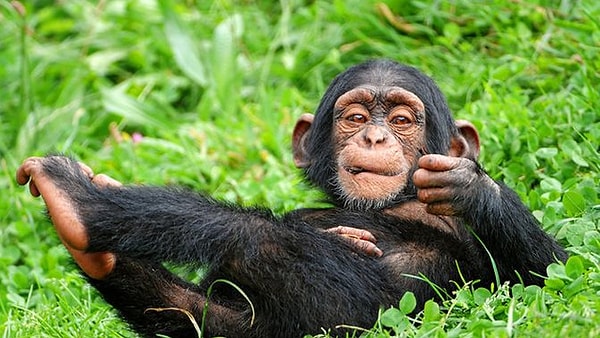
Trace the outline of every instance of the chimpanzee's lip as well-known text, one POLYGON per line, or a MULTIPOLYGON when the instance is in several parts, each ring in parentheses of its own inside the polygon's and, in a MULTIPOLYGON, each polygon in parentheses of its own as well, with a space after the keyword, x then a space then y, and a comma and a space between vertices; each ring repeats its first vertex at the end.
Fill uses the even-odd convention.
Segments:
POLYGON ((400 174, 399 172, 383 172, 370 170, 363 167, 351 166, 343 166, 344 170, 353 175, 355 175, 363 173, 368 173, 381 176, 396 176, 400 174))
POLYGON ((361 173, 367 171, 363 168, 357 167, 344 167, 345 170, 351 174, 355 175, 356 174, 361 173))

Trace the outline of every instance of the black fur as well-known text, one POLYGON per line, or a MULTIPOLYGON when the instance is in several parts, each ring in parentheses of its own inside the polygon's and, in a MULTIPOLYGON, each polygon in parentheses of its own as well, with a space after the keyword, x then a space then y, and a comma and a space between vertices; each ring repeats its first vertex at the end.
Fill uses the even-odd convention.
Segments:
POLYGON ((171 298, 177 284, 198 294, 193 311, 199 321, 206 287, 217 278, 230 280, 243 289, 251 299, 256 311, 255 325, 249 328, 250 316, 249 307, 238 293, 227 290, 211 295, 211 301, 234 308, 241 316, 233 327, 207 327, 209 335, 236 335, 264 337, 292 337, 341 324, 348 324, 369 327, 375 319, 379 308, 394 305, 406 290, 412 290, 421 302, 435 297, 434 290, 418 279, 403 276, 394 271, 417 275, 421 273, 428 276, 442 287, 451 288, 451 281, 461 282, 454 261, 459 263, 464 274, 492 282, 489 264, 481 264, 479 247, 468 241, 462 242, 447 234, 417 222, 403 222, 376 212, 356 213, 345 210, 325 210, 321 216, 314 216, 319 210, 300 210, 277 218, 268 211, 242 208, 217 202, 204 196, 180 189, 147 187, 97 188, 81 173, 77 163, 65 157, 47 157, 44 163, 46 173, 69 194, 90 237, 89 251, 111 251, 118 255, 118 267, 108 280, 89 280, 137 331, 149 335, 159 332, 174 336, 188 336, 192 331, 191 323, 183 314, 171 311, 164 312, 146 311, 147 308, 166 308, 181 305, 171 298), (379 245, 389 256, 404 253, 409 246, 411 253, 429 252, 430 258, 389 269, 390 262, 356 253, 336 235, 325 233, 303 220, 302 213, 309 213, 312 224, 327 228, 341 224, 358 227, 366 225, 381 240, 379 245), (161 267, 160 262, 187 264, 209 264, 209 275, 200 286, 189 285, 161 267))

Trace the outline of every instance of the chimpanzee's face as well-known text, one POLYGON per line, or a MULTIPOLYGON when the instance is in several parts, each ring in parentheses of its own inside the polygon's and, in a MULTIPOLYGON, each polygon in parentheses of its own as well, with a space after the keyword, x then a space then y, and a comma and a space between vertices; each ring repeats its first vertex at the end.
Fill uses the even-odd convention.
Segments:
POLYGON ((334 185, 338 193, 350 207, 354 206, 374 208, 383 207, 390 203, 406 187, 421 151, 425 146, 425 108, 423 102, 413 93, 400 87, 379 87, 364 85, 355 88, 341 95, 335 103, 333 113, 333 139, 335 147, 335 156, 336 174, 334 185))

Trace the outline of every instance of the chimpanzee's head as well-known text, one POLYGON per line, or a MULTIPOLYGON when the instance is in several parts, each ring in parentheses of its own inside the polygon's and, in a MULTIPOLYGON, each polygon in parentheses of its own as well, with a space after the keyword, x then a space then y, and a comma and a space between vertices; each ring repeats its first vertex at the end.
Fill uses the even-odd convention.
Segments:
POLYGON ((373 60, 352 67, 337 76, 330 85, 322 99, 315 115, 305 114, 297 122, 293 135, 294 160, 297 166, 304 169, 308 180, 325 191, 336 204, 355 209, 384 208, 400 201, 415 198, 415 191, 411 178, 420 155, 431 153, 477 158, 479 151, 478 133, 470 123, 464 121, 454 122, 444 96, 433 80, 414 68, 387 60, 373 60))

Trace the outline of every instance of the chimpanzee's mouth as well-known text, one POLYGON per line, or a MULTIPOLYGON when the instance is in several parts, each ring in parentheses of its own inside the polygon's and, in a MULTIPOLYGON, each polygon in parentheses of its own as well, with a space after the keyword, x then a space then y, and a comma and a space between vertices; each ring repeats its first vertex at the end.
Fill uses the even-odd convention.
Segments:
POLYGON ((374 175, 387 176, 396 176, 400 174, 401 173, 393 172, 375 171, 367 169, 362 167, 350 166, 343 166, 344 170, 353 175, 355 175, 363 173, 369 173, 374 175))
POLYGON ((355 175, 366 171, 364 168, 356 167, 344 167, 345 170, 351 174, 355 175))

